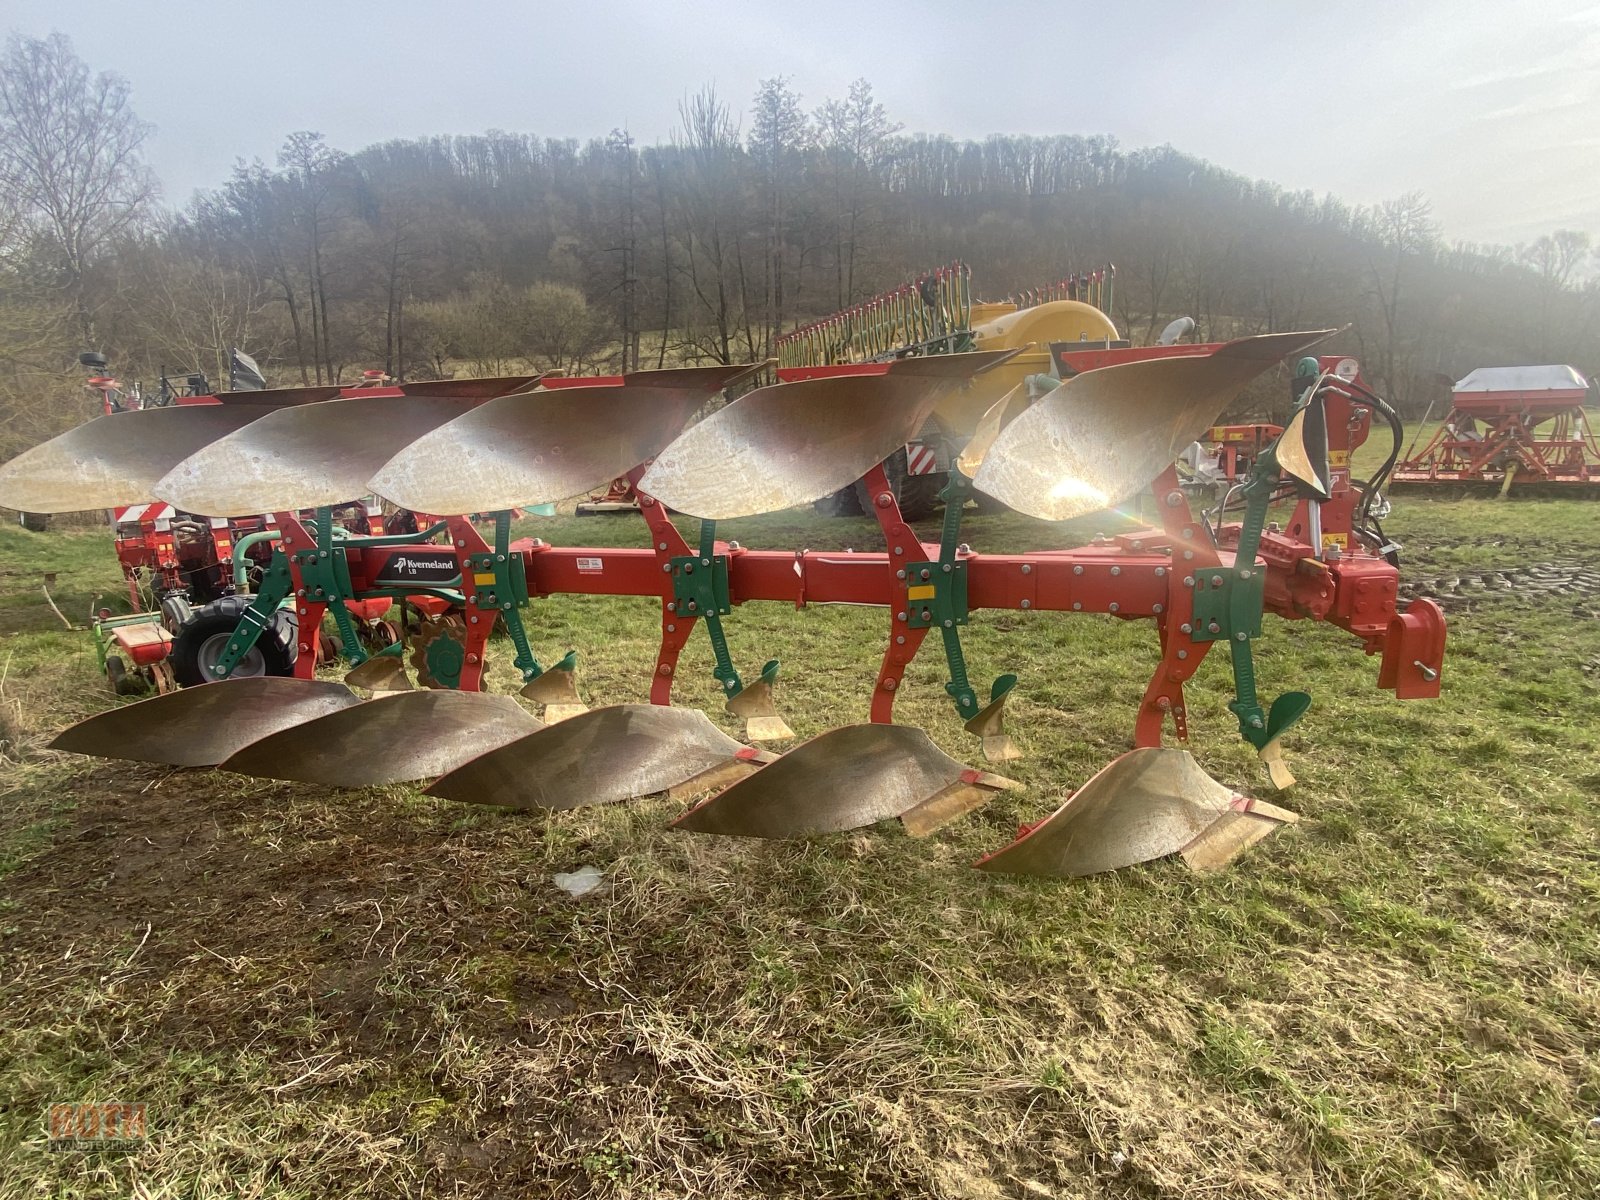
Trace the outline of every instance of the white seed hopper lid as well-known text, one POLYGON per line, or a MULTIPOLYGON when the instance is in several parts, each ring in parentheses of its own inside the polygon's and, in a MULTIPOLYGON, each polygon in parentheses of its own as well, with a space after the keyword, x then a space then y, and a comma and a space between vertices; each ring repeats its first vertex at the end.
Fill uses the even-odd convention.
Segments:
POLYGON ((1567 365, 1531 365, 1507 367, 1485 367, 1476 369, 1454 385, 1454 391, 1473 393, 1586 390, 1589 385, 1588 380, 1574 367, 1567 365))

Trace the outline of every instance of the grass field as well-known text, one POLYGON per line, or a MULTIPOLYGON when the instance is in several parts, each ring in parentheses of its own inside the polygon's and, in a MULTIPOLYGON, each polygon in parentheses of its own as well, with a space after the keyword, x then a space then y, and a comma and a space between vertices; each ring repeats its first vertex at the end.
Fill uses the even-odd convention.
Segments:
MULTIPOLYGON (((1576 501, 1434 501, 1402 494, 1391 523, 1412 577, 1443 596, 1453 624, 1442 699, 1404 704, 1375 688, 1377 665, 1335 629, 1270 621, 1258 660, 1265 693, 1306 686, 1318 704, 1288 741, 1301 820, 1220 875, 1199 877, 1168 861, 1070 883, 994 877, 963 869, 1130 744, 1132 715, 1157 651, 1148 625, 1033 613, 976 613, 968 646, 975 674, 1021 673, 1011 724, 1028 757, 1010 772, 1028 785, 920 843, 889 827, 801 844, 751 844, 667 833, 667 799, 542 818, 465 809, 400 786, 349 793, 50 754, 50 732, 109 703, 87 633, 66 631, 39 586, 79 625, 97 593, 122 594, 105 532, 0 535, 0 1197, 642 1196, 973 1197, 1589 1197, 1600 1183, 1600 868, 1600 509, 1576 501), (47 1152, 45 1106, 66 1099, 146 1102, 150 1141, 130 1155, 47 1152), (550 877, 590 863, 607 873, 601 890, 574 901, 550 877)), ((801 736, 863 717, 885 630, 880 610, 746 607, 729 624, 740 666, 783 658, 780 704, 801 736)), ((649 602, 590 598, 539 602, 531 619, 541 657, 578 648, 590 702, 644 699, 659 619, 649 602)), ((1264 775, 1232 731, 1225 664, 1210 662, 1190 690, 1196 754, 1218 779, 1267 796, 1264 775)), ((722 527, 747 545, 876 548, 868 524, 790 515, 722 527)), ((898 710, 963 758, 973 752, 943 697, 937 654, 922 656, 898 710)), ((985 516, 965 536, 985 552, 1074 545, 1096 529, 985 516)), ((641 544, 635 520, 554 518, 536 531, 557 544, 641 544)), ((678 697, 715 712, 706 645, 695 641, 678 697)), ((493 685, 513 688, 504 652, 493 685)))

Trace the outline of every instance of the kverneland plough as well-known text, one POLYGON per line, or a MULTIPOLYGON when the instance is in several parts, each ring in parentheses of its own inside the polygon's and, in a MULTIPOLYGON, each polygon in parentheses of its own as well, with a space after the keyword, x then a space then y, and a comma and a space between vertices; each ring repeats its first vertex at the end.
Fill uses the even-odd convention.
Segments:
MULTIPOLYGON (((1158 354, 1074 375, 1030 405, 1003 397, 983 420, 948 481, 940 536, 925 541, 903 518, 883 466, 941 402, 971 387, 1008 352, 915 355, 758 388, 692 424, 704 401, 756 368, 718 367, 514 392, 338 400, 106 416, 0 467, 0 503, 41 512, 149 498, 215 514, 273 512, 281 539, 252 606, 213 669, 221 682, 110 710, 61 733, 58 749, 346 787, 429 779, 432 795, 544 812, 662 793, 704 797, 674 822, 681 830, 760 837, 808 837, 895 819, 925 835, 1014 783, 954 758, 919 729, 893 724, 895 700, 924 638, 937 630, 949 676, 944 689, 985 756, 999 764, 1017 755, 1002 716, 1019 676, 1006 672, 985 689, 971 679, 960 633, 976 608, 1103 613, 1154 624, 1163 654, 1133 723, 1134 746, 1013 843, 977 864, 988 870, 1075 876, 1178 853, 1195 867, 1216 867, 1293 817, 1211 780, 1186 750, 1185 688, 1213 644, 1228 645, 1239 731, 1285 787, 1281 739, 1311 703, 1303 692, 1261 697, 1251 648, 1264 614, 1334 623, 1382 658, 1379 683, 1405 698, 1437 695, 1444 648, 1443 614, 1426 600, 1399 610, 1396 569, 1356 537, 1348 457, 1384 404, 1307 357, 1296 361, 1294 415, 1213 524, 1192 514, 1172 464, 1247 382, 1323 340, 1319 332, 1270 335, 1158 354), (886 645, 864 723, 841 726, 777 755, 733 738, 697 711, 670 706, 681 655, 697 623, 706 626, 716 680, 749 741, 792 737, 774 706, 775 661, 748 678, 733 664, 722 622, 749 602, 876 605, 886 612, 886 645), (302 652, 293 679, 227 680, 231 665, 280 602, 293 606, 304 651, 326 612, 343 625, 344 601, 432 590, 457 597, 462 617, 417 640, 410 661, 429 688, 360 698, 344 684, 313 678, 314 656, 302 652), (523 607, 558 593, 650 597, 661 605, 661 637, 646 703, 582 709, 568 659, 547 668, 534 656, 523 607), (964 501, 975 488, 1039 519, 1064 520, 1153 494, 1158 524, 1068 551, 997 555, 974 552, 960 540, 964 501), (757 550, 718 538, 717 523, 810 503, 861 478, 885 545, 880 553, 757 550), (561 501, 620 477, 635 484, 650 545, 636 549, 567 549, 512 537, 508 509, 561 501), (459 514, 411 535, 339 536, 329 505, 369 491, 416 512, 494 515, 488 536, 459 514), (480 692, 491 630, 504 625, 527 700, 546 706, 542 723, 517 698, 480 692), (700 519, 693 544, 681 534, 668 509, 700 519), (1286 524, 1267 526, 1269 504, 1294 501, 1286 524)), ((348 682, 371 689, 410 688, 398 651, 358 662, 348 682)))

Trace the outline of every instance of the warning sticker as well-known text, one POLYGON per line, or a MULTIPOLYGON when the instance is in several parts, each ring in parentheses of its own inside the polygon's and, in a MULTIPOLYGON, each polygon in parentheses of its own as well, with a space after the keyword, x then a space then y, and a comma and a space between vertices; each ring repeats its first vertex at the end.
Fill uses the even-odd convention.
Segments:
POLYGON ((596 574, 603 572, 603 560, 599 557, 580 557, 576 560, 576 568, 579 573, 596 574))
POLYGON ((1349 550, 1349 535, 1344 533, 1323 533, 1322 538, 1322 547, 1324 551, 1333 546, 1339 547, 1341 551, 1349 550))
POLYGON ((1349 465, 1350 453, 1348 449, 1329 449, 1329 467, 1346 467, 1349 465))

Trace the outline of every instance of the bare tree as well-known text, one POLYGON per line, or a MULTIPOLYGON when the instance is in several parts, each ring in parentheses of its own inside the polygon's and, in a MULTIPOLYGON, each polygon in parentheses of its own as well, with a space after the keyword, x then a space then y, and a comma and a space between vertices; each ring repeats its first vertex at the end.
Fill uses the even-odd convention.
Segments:
POLYGON ((532 364, 542 369, 572 369, 581 373, 584 364, 591 361, 606 342, 606 322, 588 304, 582 292, 569 286, 546 282, 533 285, 515 300, 522 311, 525 329, 523 353, 532 364))
POLYGON ((94 323, 87 296, 86 279, 95 257, 142 218, 157 189, 138 154, 152 127, 133 114, 127 80, 108 72, 93 76, 62 33, 40 39, 11 35, 0 63, 0 153, 6 188, 12 192, 13 226, 32 227, 48 244, 73 304, 81 338, 94 341, 94 323))
POLYGON ((1520 256, 1539 276, 1546 285, 1557 290, 1567 287, 1575 270, 1590 253, 1591 239, 1587 233, 1568 229, 1560 229, 1538 239, 1531 245, 1521 248, 1520 256))
POLYGON ((236 255, 270 279, 289 318, 300 381, 305 386, 311 383, 310 362, 315 360, 315 346, 308 352, 303 310, 306 303, 296 256, 289 249, 293 220, 284 180, 258 161, 251 164, 237 163, 231 181, 215 196, 202 198, 198 205, 204 221, 237 240, 236 255))
POLYGON ((146 367, 162 365, 205 370, 215 382, 229 379, 229 350, 237 346, 268 359, 281 348, 264 331, 263 312, 270 299, 268 280, 238 270, 222 260, 214 243, 181 220, 164 229, 161 241, 152 238, 122 248, 118 256, 119 271, 127 277, 126 290, 140 298, 124 318, 135 347, 127 365, 142 361, 146 367))
POLYGON ((773 337, 781 331, 785 315, 785 279, 788 226, 788 197, 795 191, 804 152, 812 136, 810 122, 800 107, 800 97, 789 85, 786 77, 779 76, 760 81, 753 105, 752 129, 747 144, 749 153, 760 174, 760 187, 766 231, 765 260, 765 327, 763 354, 773 337))
POLYGON ((613 309, 619 323, 623 371, 638 370, 642 339, 640 242, 642 218, 640 156, 630 133, 614 128, 605 140, 591 142, 585 151, 585 163, 593 180, 586 212, 579 220, 580 237, 590 246, 589 269, 584 275, 586 290, 613 309))
POLYGON ((853 81, 844 100, 826 100, 815 115, 819 141, 833 171, 835 211, 837 292, 840 307, 856 300, 859 236, 871 210, 872 192, 877 182, 874 175, 886 157, 890 141, 902 126, 889 120, 884 106, 874 98, 870 83, 863 78, 853 81))
POLYGON ((583 144, 516 131, 386 142, 343 157, 310 133, 291 136, 277 164, 249 164, 177 221, 143 221, 136 142, 144 130, 126 111, 126 86, 90 78, 62 40, 14 41, 0 63, 0 438, 86 416, 85 395, 68 368, 89 324, 123 373, 199 351, 210 365, 235 338, 246 339, 275 377, 338 379, 345 364, 499 369, 528 364, 650 363, 764 357, 774 334, 954 257, 972 262, 980 294, 995 296, 1116 261, 1118 325, 1142 341, 1180 313, 1198 318, 1208 339, 1282 327, 1351 324, 1370 375, 1405 405, 1429 372, 1540 358, 1595 369, 1600 337, 1600 282, 1581 233, 1556 231, 1522 249, 1440 246, 1424 200, 1411 195, 1369 212, 1237 175, 1168 146, 1132 151, 1098 136, 901 137, 864 80, 842 98, 805 111, 788 80, 765 79, 748 107, 747 129, 713 91, 687 96, 671 143, 636 147, 625 132, 583 144), (102 166, 108 204, 71 234, 72 205, 55 204, 36 167, 79 160, 102 166), (75 111, 83 118, 54 141, 26 141, 47 115, 75 111), (535 328, 532 289, 545 282, 583 291, 548 295, 535 328), (95 131, 124 114, 126 139, 95 131), (28 107, 41 94, 73 101, 28 107))
POLYGON ((1538 277, 1536 309, 1538 353, 1542 360, 1552 356, 1552 347, 1560 338, 1561 331, 1554 327, 1561 322, 1558 314, 1564 310, 1571 316, 1571 307, 1562 303, 1575 273, 1590 253, 1591 239, 1587 233, 1568 229, 1560 229, 1518 249, 1518 256, 1538 277))
POLYGON ((691 293, 699 306, 684 323, 686 348, 724 363, 732 362, 736 339, 742 328, 747 349, 753 342, 748 326, 748 310, 745 304, 746 279, 740 244, 740 182, 742 150, 737 126, 727 106, 709 85, 679 104, 680 127, 675 137, 681 163, 679 188, 685 269, 691 293))
POLYGON ((277 160, 294 184, 296 221, 305 240, 306 269, 309 287, 316 383, 333 382, 336 376, 333 360, 328 312, 328 279, 323 248, 332 222, 332 174, 345 160, 345 156, 327 146, 322 134, 310 130, 291 133, 280 152, 277 160))
POLYGON ((452 359, 466 362, 475 375, 500 375, 509 373, 525 361, 528 337, 527 297, 498 278, 481 274, 469 280, 469 289, 443 300, 418 305, 417 315, 433 335, 435 366, 443 375, 452 359))
POLYGON ((1438 231, 1431 214, 1431 207, 1420 192, 1412 192, 1381 204, 1370 217, 1375 237, 1368 254, 1369 293, 1377 304, 1382 331, 1376 357, 1377 372, 1382 385, 1401 400, 1409 399, 1416 337, 1407 323, 1409 286, 1420 260, 1437 245, 1438 231))

